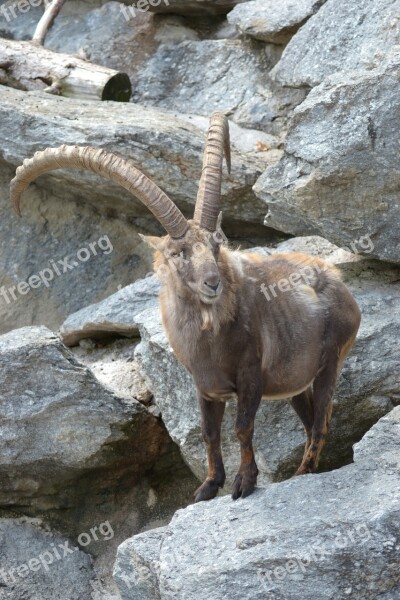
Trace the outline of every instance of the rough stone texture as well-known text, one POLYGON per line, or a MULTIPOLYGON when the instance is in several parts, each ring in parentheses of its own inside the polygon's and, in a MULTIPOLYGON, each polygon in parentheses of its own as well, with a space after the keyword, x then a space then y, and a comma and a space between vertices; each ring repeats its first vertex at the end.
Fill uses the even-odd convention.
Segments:
MULTIPOLYGON (((73 539, 108 520, 114 534, 107 540, 101 536, 92 539, 87 550, 95 559, 97 599, 116 600, 120 597, 114 594, 110 571, 119 544, 133 533, 167 524, 175 511, 191 501, 197 481, 183 461, 178 448, 171 440, 158 416, 158 412, 133 360, 134 345, 128 340, 118 340, 104 347, 78 348, 74 355, 52 334, 44 328, 25 328, 0 337, 0 352, 2 360, 0 407, 0 481, 0 516, 30 515, 43 517, 56 530, 73 539), (145 409, 138 401, 147 404, 145 409)), ((58 595, 48 596, 46 584, 42 596, 25 596, 33 600, 47 600, 58 595)), ((14 600, 17 596, 3 596, 0 576, 0 600, 14 600)), ((1 560, 1 566, 6 568, 8 561, 1 560)), ((66 594, 71 592, 66 578, 66 594)), ((78 599, 95 598, 83 594, 78 599)), ((1 555, 1 529, 0 525, 0 559, 1 555)))
POLYGON ((21 328, 0 337, 1 370, 0 381, 1 462, 0 473, 2 484, 0 492, 0 504, 9 507, 22 505, 40 510, 79 505, 85 497, 104 488, 116 487, 128 474, 131 484, 168 448, 169 439, 160 422, 146 411, 142 405, 133 399, 129 402, 119 398, 101 386, 89 369, 80 364, 57 337, 45 328, 21 328))
POLYGON ((286 85, 295 86, 316 86, 328 76, 340 71, 369 70, 380 65, 394 46, 400 43, 399 12, 400 5, 398 0, 345 0, 328 0, 316 14, 309 20, 288 44, 280 61, 274 71, 276 79, 286 85))
POLYGON ((10 207, 9 184, 16 170, 0 162, 0 209, 2 217, 0 221, 0 291, 4 285, 6 296, 0 294, 0 332, 4 333, 18 327, 43 324, 56 331, 67 315, 91 303, 96 302, 114 293, 120 285, 124 286, 145 275, 151 270, 152 254, 148 247, 139 238, 136 231, 155 233, 152 220, 140 219, 137 227, 133 218, 125 222, 114 217, 105 210, 101 213, 84 202, 77 201, 66 192, 64 197, 54 186, 51 190, 31 186, 24 197, 24 219, 18 219, 10 207), (42 283, 39 288, 32 288, 24 295, 17 292, 14 301, 8 290, 43 270, 52 267, 51 260, 58 264, 60 276, 53 270, 54 277, 47 287, 42 283), (85 262, 76 260, 78 251, 103 238, 102 246, 105 250, 108 246, 106 236, 114 251, 105 253, 97 246, 97 254, 85 262), (57 262, 68 257, 78 264, 75 268, 64 273, 64 268, 57 262))
POLYGON ((64 343, 68 346, 75 346, 81 339, 89 338, 104 337, 104 333, 123 335, 130 337, 137 336, 139 332, 136 324, 135 317, 146 309, 157 305, 160 286, 159 282, 154 274, 120 290, 108 298, 97 304, 88 306, 68 317, 60 329, 60 334, 64 343))
POLYGON ((290 39, 306 21, 310 17, 315 14, 326 0, 282 0, 278 3, 274 0, 253 0, 235 7, 228 15, 228 21, 236 26, 240 32, 262 41, 280 44, 286 44, 290 39))
POLYGON ((286 142, 285 153, 280 162, 266 171, 254 187, 256 194, 266 202, 269 211, 265 223, 280 230, 297 235, 316 233, 339 245, 348 246, 369 234, 374 246, 371 256, 388 261, 400 262, 400 243, 399 239, 400 209, 398 198, 400 175, 397 159, 400 147, 399 137, 394 133, 400 120, 400 104, 398 92, 398 74, 400 63, 400 53, 397 49, 380 68, 369 71, 333 76, 312 91, 302 105, 296 109, 286 142))
POLYGON ((2 569, 0 576, 0 600, 52 600, 56 598, 60 600, 91 600, 93 587, 90 582, 94 576, 91 560, 88 554, 84 552, 83 548, 71 543, 59 535, 53 533, 38 520, 22 519, 0 519, 0 561, 2 569), (67 548, 74 551, 69 553, 64 557, 65 543, 67 548), (59 552, 60 560, 53 552, 59 552), (30 564, 34 570, 29 568, 30 564))
POLYGON ((160 563, 159 559, 164 533, 167 533, 169 527, 161 527, 125 541, 118 547, 117 559, 115 563, 113 575, 121 594, 122 600, 142 600, 146 598, 153 600, 161 600, 161 596, 156 574, 160 572, 160 563))
POLYGON ((89 338, 80 341, 78 346, 74 347, 72 351, 79 361, 90 369, 104 387, 118 396, 128 401, 137 400, 146 406, 151 413, 159 417, 159 410, 153 403, 153 397, 144 380, 137 363, 134 359, 134 349, 139 340, 123 339, 117 339, 105 343, 103 338, 98 343, 89 338))
MULTIPOLYGON (((150 108, 139 107, 133 104, 124 104, 109 102, 79 102, 79 106, 70 99, 55 97, 40 93, 27 93, 3 87, 0 93, 0 134, 2 138, 1 158, 14 165, 19 165, 24 159, 45 146, 57 147, 60 143, 97 146, 118 153, 138 166, 151 178, 184 210, 192 215, 200 176, 205 139, 205 135, 195 127, 182 120, 150 108), (16 129, 21 133, 17 138, 13 133, 16 129)), ((149 215, 149 211, 119 186, 89 173, 76 170, 60 170, 43 177, 42 181, 50 191, 54 186, 64 194, 67 189, 70 198, 78 197, 98 208, 106 209, 115 216, 129 218, 149 215)), ((266 162, 263 152, 243 154, 233 148, 232 175, 224 174, 223 195, 225 201, 225 216, 229 219, 236 219, 259 223, 265 210, 263 202, 256 199, 251 189, 266 162)))
MULTIPOLYGON (((256 250, 263 253, 299 251, 327 258, 342 268, 345 280, 359 302, 363 315, 363 319, 356 346, 344 366, 335 399, 334 417, 331 431, 321 462, 321 469, 334 468, 352 459, 351 447, 377 419, 399 402, 399 365, 398 340, 400 329, 399 271, 340 249, 321 238, 298 238, 281 243, 275 248, 256 250)), ((131 323, 131 330, 124 328, 123 335, 135 334, 139 325, 142 340, 135 350, 135 357, 171 437, 180 446, 183 458, 198 478, 203 479, 206 469, 206 458, 200 430, 200 416, 191 377, 176 360, 169 346, 162 328, 158 307, 149 308, 139 314, 134 302, 129 301, 120 313, 122 289, 115 298, 111 297, 99 306, 87 307, 82 321, 73 316, 71 320, 81 324, 74 332, 78 336, 85 334, 86 323, 90 323, 92 337, 106 336, 105 330, 113 331, 120 326, 122 313, 124 323, 131 323), (106 314, 104 321, 100 319, 97 330, 92 315, 106 314), (116 317, 113 316, 113 306, 117 306, 116 317)), ((301 459, 304 442, 304 433, 299 420, 288 402, 263 402, 256 418, 255 443, 261 483, 291 476, 301 459)), ((224 456, 228 474, 227 490, 237 469, 239 458, 239 447, 234 433, 235 403, 229 401, 224 419, 223 436, 224 456)), ((154 281, 150 277, 140 284, 140 289, 153 291, 154 281)))
POLYGON ((400 596, 400 520, 400 406, 372 428, 356 450, 356 463, 330 473, 303 476, 259 490, 247 499, 234 502, 228 497, 194 505, 177 512, 168 527, 134 536, 119 547, 114 574, 124 600, 171 600, 177 598, 207 600, 270 598, 290 600, 328 600, 348 597, 357 600, 393 600, 400 596))
POLYGON ((255 42, 240 40, 219 40, 185 41, 179 44, 162 44, 140 72, 133 90, 133 100, 139 103, 179 112, 208 116, 213 110, 220 110, 231 116, 232 120, 243 127, 259 129, 268 133, 280 135, 285 121, 291 108, 301 102, 304 97, 304 91, 276 86, 269 80, 269 72, 281 55, 280 46, 270 45, 265 46, 255 42))
POLYGON ((304 236, 306 237, 291 238, 276 245, 276 247, 271 249, 267 248, 262 249, 258 248, 252 250, 260 253, 261 250, 267 251, 271 254, 278 253, 295 252, 299 252, 328 260, 333 263, 345 267, 346 263, 358 262, 363 259, 357 251, 359 248, 355 247, 352 249, 339 248, 324 238, 317 236, 304 236))

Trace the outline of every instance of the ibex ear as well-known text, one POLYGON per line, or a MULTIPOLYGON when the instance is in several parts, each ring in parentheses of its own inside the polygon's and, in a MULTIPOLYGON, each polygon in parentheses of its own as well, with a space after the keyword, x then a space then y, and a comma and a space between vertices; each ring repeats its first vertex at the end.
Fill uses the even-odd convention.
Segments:
POLYGON ((163 237, 151 236, 146 236, 139 233, 139 236, 147 245, 155 250, 157 250, 161 251, 163 239, 165 239, 163 237))
POLYGON ((220 212, 217 219, 216 229, 213 235, 215 241, 219 243, 219 244, 223 244, 228 242, 227 238, 223 232, 221 227, 222 219, 222 212, 220 212))

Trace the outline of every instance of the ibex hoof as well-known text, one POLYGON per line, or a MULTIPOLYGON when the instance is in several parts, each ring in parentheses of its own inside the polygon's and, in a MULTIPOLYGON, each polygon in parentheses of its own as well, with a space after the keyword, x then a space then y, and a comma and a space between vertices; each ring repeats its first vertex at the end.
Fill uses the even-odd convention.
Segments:
POLYGON ((222 487, 214 480, 208 479, 194 492, 194 501, 195 503, 212 499, 217 495, 219 487, 222 487))
POLYGON ((301 465, 295 473, 294 476, 298 476, 307 474, 314 473, 316 472, 316 468, 312 466, 307 466, 301 465))
POLYGON ((236 500, 240 497, 244 498, 252 494, 256 487, 257 479, 257 475, 245 474, 238 473, 235 478, 232 489, 232 499, 236 500))

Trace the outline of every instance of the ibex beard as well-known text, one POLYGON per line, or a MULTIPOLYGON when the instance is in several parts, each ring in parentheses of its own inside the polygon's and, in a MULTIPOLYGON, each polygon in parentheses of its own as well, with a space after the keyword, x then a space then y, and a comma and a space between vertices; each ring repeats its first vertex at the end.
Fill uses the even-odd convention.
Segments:
POLYGON ((155 267, 163 282, 160 298, 163 325, 176 356, 192 375, 196 387, 201 414, 202 433, 208 456, 208 477, 195 493, 195 501, 213 499, 226 481, 221 449, 221 427, 226 401, 232 397, 237 399, 236 433, 241 447, 241 462, 233 484, 232 498, 246 497, 255 490, 258 472, 253 447, 254 421, 261 400, 277 400, 291 398, 292 405, 304 425, 307 438, 302 461, 296 475, 315 472, 331 421, 333 395, 340 368, 354 341, 360 322, 360 310, 334 266, 320 259, 297 253, 262 256, 231 250, 225 245, 220 218, 222 166, 224 153, 229 170, 230 160, 228 121, 224 115, 216 112, 211 119, 203 163, 203 168, 193 220, 187 220, 166 194, 127 161, 98 149, 64 146, 38 153, 19 168, 11 186, 13 203, 18 213, 21 193, 38 174, 61 167, 80 167, 100 174, 128 189, 150 209, 168 233, 163 237, 142 237, 155 251, 155 267), (267 302, 261 289, 275 289, 277 283, 286 280, 300 279, 306 268, 307 281, 286 290, 267 302))

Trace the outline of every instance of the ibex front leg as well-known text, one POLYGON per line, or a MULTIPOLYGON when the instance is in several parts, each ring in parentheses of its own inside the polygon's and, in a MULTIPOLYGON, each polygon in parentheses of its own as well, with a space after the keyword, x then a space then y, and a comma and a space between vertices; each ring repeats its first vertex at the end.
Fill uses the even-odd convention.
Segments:
POLYGON ((240 442, 241 452, 241 463, 238 473, 235 478, 232 490, 232 498, 235 500, 240 497, 244 498, 252 493, 256 487, 258 470, 255 460, 252 442, 254 430, 254 421, 262 396, 262 382, 260 369, 256 367, 244 369, 238 374, 237 389, 238 401, 235 431, 240 442))
POLYGON ((202 423, 202 431, 203 439, 206 445, 208 460, 208 475, 206 481, 195 491, 195 502, 212 499, 216 496, 219 488, 222 488, 225 482, 225 473, 222 456, 221 447, 221 428, 225 407, 225 402, 216 400, 214 401, 205 399, 198 392, 198 399, 201 411, 202 423))

